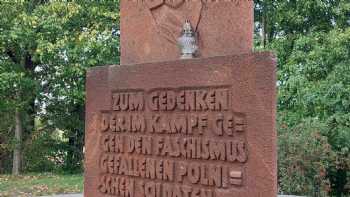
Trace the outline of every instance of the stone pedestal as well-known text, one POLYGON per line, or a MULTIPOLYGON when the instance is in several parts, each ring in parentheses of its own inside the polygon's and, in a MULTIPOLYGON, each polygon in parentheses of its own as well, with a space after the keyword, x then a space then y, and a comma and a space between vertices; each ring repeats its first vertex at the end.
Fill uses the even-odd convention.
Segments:
POLYGON ((97 67, 88 72, 87 79, 86 129, 85 188, 85 197, 125 196, 136 197, 184 197, 189 196, 212 197, 269 197, 277 195, 276 129, 275 124, 276 99, 275 58, 271 53, 251 53, 237 56, 224 56, 187 60, 170 61, 130 65, 97 67))

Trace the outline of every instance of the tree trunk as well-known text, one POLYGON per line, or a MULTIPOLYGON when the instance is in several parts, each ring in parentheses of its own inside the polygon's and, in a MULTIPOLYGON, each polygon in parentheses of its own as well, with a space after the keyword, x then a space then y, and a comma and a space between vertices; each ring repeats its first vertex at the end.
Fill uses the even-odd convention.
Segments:
POLYGON ((22 120, 20 112, 17 108, 15 114, 15 138, 16 142, 13 154, 13 163, 12 174, 15 175, 19 175, 20 173, 22 158, 22 137, 23 131, 22 124, 22 120))
POLYGON ((266 19, 267 20, 265 11, 262 11, 265 13, 262 13, 262 40, 263 48, 265 48, 267 43, 267 34, 265 33, 267 33, 266 29, 267 31, 267 23, 266 19))

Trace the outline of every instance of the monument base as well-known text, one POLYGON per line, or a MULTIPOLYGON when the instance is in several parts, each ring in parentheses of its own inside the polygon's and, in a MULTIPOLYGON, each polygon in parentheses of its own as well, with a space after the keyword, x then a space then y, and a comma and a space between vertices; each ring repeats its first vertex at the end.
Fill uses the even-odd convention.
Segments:
POLYGON ((189 196, 212 197, 269 197, 277 195, 277 167, 275 115, 276 107, 276 59, 271 53, 264 52, 233 56, 225 56, 197 59, 129 65, 97 67, 90 70, 87 75, 85 158, 85 197, 119 196, 138 197, 182 197, 189 196))

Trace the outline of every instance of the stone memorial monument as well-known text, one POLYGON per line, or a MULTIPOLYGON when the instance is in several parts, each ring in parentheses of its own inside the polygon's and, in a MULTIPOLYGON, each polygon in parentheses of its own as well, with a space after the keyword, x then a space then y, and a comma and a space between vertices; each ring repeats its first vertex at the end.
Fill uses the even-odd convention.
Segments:
POLYGON ((275 124, 276 98, 275 58, 270 52, 252 53, 253 21, 253 2, 248 0, 121 0, 121 65, 116 65, 92 68, 87 75, 85 157, 85 174, 84 197, 273 197, 277 195, 276 131, 275 124))
POLYGON ((253 43, 253 0, 121 0, 121 65, 148 62, 178 60, 178 53, 177 40, 181 32, 185 20, 189 20, 198 38, 198 57, 207 57, 249 53, 252 49, 253 43))

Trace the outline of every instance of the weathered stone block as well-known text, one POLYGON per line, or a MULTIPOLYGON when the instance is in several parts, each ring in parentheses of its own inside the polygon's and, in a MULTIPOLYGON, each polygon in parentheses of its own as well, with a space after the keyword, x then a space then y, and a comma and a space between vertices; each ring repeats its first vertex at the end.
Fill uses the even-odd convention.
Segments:
POLYGON ((176 41, 180 37, 182 28, 185 20, 189 20, 195 30, 198 40, 199 52, 196 56, 200 58, 207 57, 251 53, 253 44, 253 11, 253 0, 121 0, 121 65, 150 62, 176 60, 180 58, 180 51, 176 41))
POLYGON ((271 197, 277 195, 276 144, 275 114, 276 108, 276 100, 275 57, 269 53, 253 53, 237 56, 226 56, 198 59, 139 64, 135 65, 98 67, 89 71, 87 78, 86 130, 85 187, 85 197, 119 196, 142 197, 184 197, 188 196, 213 197, 271 197))

